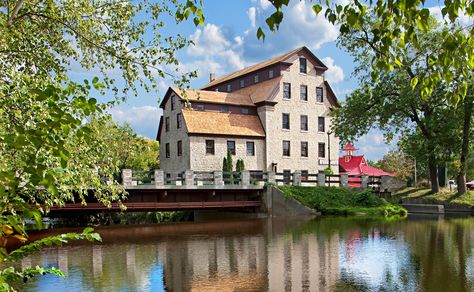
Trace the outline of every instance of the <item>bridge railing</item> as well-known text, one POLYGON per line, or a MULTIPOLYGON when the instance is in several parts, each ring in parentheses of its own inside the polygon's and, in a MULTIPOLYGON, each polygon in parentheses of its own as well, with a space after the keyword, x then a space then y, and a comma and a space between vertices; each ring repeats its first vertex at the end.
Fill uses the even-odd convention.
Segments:
POLYGON ((212 185, 221 186, 228 185, 261 186, 267 183, 282 185, 311 186, 320 186, 353 187, 365 189, 370 187, 374 190, 384 190, 384 177, 380 176, 314 173, 302 172, 278 172, 248 171, 246 170, 239 172, 205 171, 197 171, 187 170, 183 172, 165 172, 161 170, 145 171, 124 169, 122 172, 122 184, 127 187, 132 186, 146 185, 157 186, 207 186, 212 185))

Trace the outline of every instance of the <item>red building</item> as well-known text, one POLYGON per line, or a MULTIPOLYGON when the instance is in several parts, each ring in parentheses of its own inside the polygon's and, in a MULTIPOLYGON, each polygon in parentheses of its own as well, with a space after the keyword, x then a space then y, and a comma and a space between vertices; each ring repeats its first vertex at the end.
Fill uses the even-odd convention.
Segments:
MULTIPOLYGON (((389 173, 379 169, 371 166, 367 164, 366 160, 363 155, 353 155, 353 152, 360 149, 354 147, 350 142, 341 150, 345 152, 343 157, 339 157, 339 171, 341 174, 356 175, 381 176, 385 175, 388 176, 395 176, 395 173, 389 173)), ((348 180, 351 181, 351 179, 348 180)))

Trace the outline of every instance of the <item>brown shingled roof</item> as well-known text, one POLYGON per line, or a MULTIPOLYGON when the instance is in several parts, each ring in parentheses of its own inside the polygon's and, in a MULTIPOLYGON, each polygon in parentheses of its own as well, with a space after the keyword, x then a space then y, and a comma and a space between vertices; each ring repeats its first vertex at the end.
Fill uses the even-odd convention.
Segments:
POLYGON ((294 54, 302 50, 306 50, 323 68, 327 68, 309 49, 303 46, 278 56, 262 62, 256 64, 245 68, 222 77, 208 83, 201 89, 206 89, 213 86, 224 82, 241 76, 250 73, 264 68, 277 63, 284 61, 294 54))
MULTIPOLYGON (((186 95, 185 96, 188 100, 193 101, 197 101, 218 103, 233 104, 238 105, 255 106, 248 94, 241 94, 233 92, 229 93, 225 92, 221 92, 201 90, 185 90, 186 95)), ((180 97, 184 99, 184 97, 181 90, 177 88, 172 88, 173 91, 180 97)))
POLYGON ((282 76, 274 78, 268 80, 245 87, 233 92, 236 93, 245 95, 249 95, 254 104, 264 101, 271 100, 274 98, 274 94, 278 91, 280 83, 282 76))
POLYGON ((249 115, 228 113, 216 112, 197 111, 189 109, 186 109, 182 111, 187 130, 191 134, 225 135, 235 136, 265 137, 265 132, 257 115, 249 115))

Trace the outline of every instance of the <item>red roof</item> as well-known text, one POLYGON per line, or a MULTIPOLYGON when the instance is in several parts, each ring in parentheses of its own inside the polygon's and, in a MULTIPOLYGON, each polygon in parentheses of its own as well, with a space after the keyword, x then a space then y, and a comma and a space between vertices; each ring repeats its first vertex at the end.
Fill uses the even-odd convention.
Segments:
MULTIPOLYGON (((355 156, 345 156, 339 158, 339 166, 345 171, 340 173, 352 175, 359 175, 380 176, 384 175, 391 176, 395 176, 395 173, 389 173, 371 166, 367 164, 365 159, 363 155, 355 156), (346 157, 350 158, 347 162, 346 157)), ((353 147, 352 145, 348 144, 349 145, 353 147)))
POLYGON ((344 151, 352 151, 359 150, 359 149, 354 147, 351 143, 349 143, 345 146, 343 146, 345 147, 340 150, 344 151))

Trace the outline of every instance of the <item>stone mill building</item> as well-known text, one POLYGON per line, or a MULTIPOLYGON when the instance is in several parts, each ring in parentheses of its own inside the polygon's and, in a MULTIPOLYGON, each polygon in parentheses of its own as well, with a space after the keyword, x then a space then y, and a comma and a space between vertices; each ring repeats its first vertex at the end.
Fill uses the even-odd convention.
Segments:
POLYGON ((247 170, 262 171, 316 173, 328 167, 329 160, 334 173, 338 171, 338 153, 339 139, 330 132, 331 122, 329 114, 333 108, 338 106, 337 98, 324 76, 327 67, 306 47, 301 47, 276 57, 216 79, 212 73, 210 77, 210 82, 198 90, 183 90, 175 88, 168 89, 160 105, 163 110, 156 139, 160 142, 160 158, 161 168, 166 172, 181 172, 186 170, 203 171, 222 170, 222 162, 228 151, 232 153, 234 160, 243 159, 247 170))

